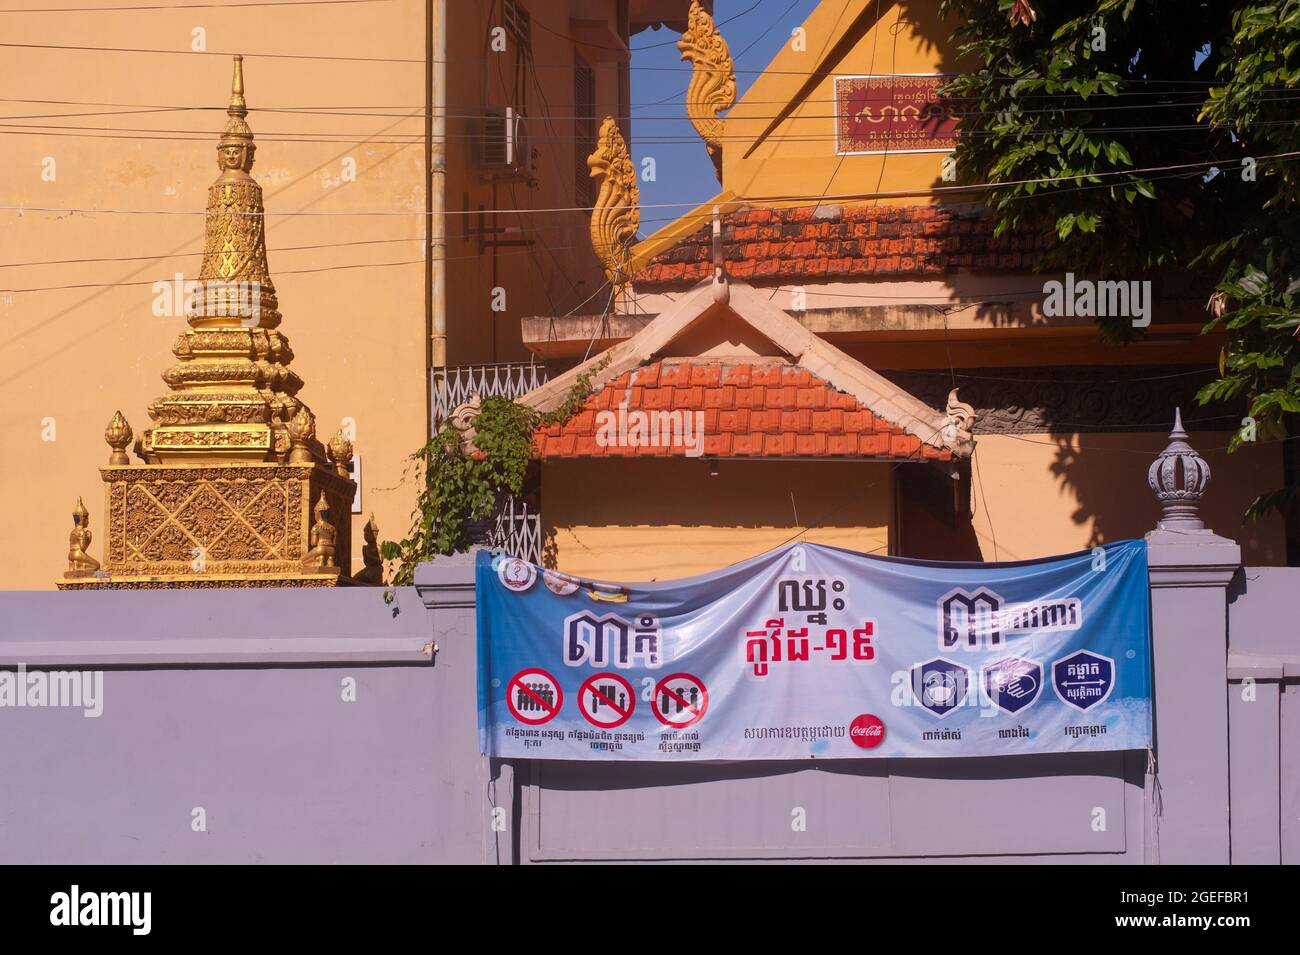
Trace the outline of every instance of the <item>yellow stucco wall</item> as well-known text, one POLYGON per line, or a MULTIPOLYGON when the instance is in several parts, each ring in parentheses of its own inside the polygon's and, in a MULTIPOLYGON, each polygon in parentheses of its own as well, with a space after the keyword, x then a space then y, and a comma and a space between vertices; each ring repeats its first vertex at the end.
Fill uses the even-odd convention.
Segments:
POLYGON ((890 516, 890 464, 721 461, 718 476, 712 476, 704 459, 651 460, 547 461, 542 468, 544 529, 557 569, 580 576, 627 581, 663 580, 705 573, 754 556, 803 534, 804 540, 881 554, 887 553, 890 516))
MULTIPOLYGON (((428 437, 428 323, 425 269, 427 33, 426 0, 394 0, 390 3, 4 14, 6 41, 93 49, 6 49, 0 62, 8 125, 0 149, 0 263, 51 263, 0 269, 0 442, 7 454, 0 481, 5 508, 0 588, 49 588, 65 566, 71 509, 80 494, 92 512, 93 555, 102 555, 104 525, 99 467, 109 456, 102 430, 119 408, 139 435, 150 424, 145 408, 167 389, 160 378, 184 319, 152 315, 155 280, 197 276, 207 187, 216 176, 215 147, 229 94, 232 53, 243 53, 250 118, 258 147, 253 173, 265 190, 269 263, 303 392, 326 441, 345 417, 354 419, 365 513, 354 518, 353 540, 372 509, 384 536, 399 539, 407 528, 415 488, 401 484, 409 453, 428 437), (192 52, 195 30, 202 30, 206 53, 192 52), (355 160, 355 182, 343 177, 347 159, 355 160), (145 210, 155 214, 115 214, 107 210, 145 210)), ((554 136, 536 126, 536 183, 491 187, 469 163, 470 115, 514 100, 513 54, 490 58, 486 42, 493 5, 451 0, 449 5, 447 242, 449 359, 454 364, 520 358, 518 317, 570 309, 602 282, 582 214, 487 218, 486 226, 523 226, 539 244, 482 255, 461 206, 552 208, 573 205, 572 69, 540 68, 525 75, 528 111, 538 118, 548 105, 558 117, 554 136), (491 312, 491 289, 498 284, 507 290, 507 311, 491 312)), ((533 45, 538 63, 572 63, 568 4, 533 3, 533 45)), ((598 115, 618 111, 618 65, 595 64, 598 115)), ((587 18, 615 16, 616 0, 585 0, 571 9, 587 18)))

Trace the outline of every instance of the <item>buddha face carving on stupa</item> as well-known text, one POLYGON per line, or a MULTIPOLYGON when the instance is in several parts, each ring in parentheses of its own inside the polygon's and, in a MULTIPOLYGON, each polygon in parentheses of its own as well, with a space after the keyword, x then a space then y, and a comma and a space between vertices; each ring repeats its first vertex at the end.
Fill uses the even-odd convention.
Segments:
POLYGON ((223 141, 218 146, 218 161, 219 167, 223 172, 232 171, 241 171, 247 173, 251 168, 255 146, 250 143, 223 141))

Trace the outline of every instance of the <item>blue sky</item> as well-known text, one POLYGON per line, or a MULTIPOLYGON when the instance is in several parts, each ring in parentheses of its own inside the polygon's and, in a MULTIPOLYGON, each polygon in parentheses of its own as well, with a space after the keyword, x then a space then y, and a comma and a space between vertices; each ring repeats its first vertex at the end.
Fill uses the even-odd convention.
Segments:
MULTIPOLYGON (((683 103, 691 66, 682 60, 675 44, 681 35, 663 29, 643 32, 632 38, 632 153, 640 171, 642 158, 653 156, 656 167, 656 181, 641 181, 642 235, 648 235, 687 210, 686 206, 670 209, 643 208, 658 203, 700 203, 712 197, 719 189, 710 158, 686 116, 683 103)), ((739 98, 816 6, 820 0, 715 0, 714 16, 735 60, 739 98)))

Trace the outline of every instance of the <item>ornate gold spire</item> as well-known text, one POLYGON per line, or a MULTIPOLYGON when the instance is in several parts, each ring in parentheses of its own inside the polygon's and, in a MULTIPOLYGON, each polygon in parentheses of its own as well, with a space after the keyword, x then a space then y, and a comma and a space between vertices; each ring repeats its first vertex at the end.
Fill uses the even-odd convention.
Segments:
MULTIPOLYGON (((139 452, 150 463, 242 460, 287 461, 293 443, 288 424, 305 407, 296 395, 303 382, 287 367, 293 356, 287 339, 276 330, 281 322, 276 293, 267 262, 262 189, 250 175, 256 148, 247 117, 242 58, 236 55, 227 122, 217 145, 218 177, 209 189, 203 258, 195 293, 185 307, 189 329, 174 342, 173 352, 180 361, 162 375, 172 392, 158 399, 149 409, 156 426, 143 434, 139 452)), ((324 450, 313 436, 302 446, 310 459, 324 461, 324 450)))
POLYGON ((256 146, 247 118, 242 58, 236 56, 226 124, 217 144, 218 176, 208 192, 203 260, 193 302, 186 302, 186 327, 171 348, 177 360, 162 376, 170 390, 148 409, 154 424, 135 444, 143 464, 127 455, 133 429, 118 412, 104 432, 113 453, 100 471, 106 489, 103 568, 89 556, 88 514, 79 502, 69 546, 67 571, 57 586, 66 589, 110 588, 331 586, 351 581, 351 505, 357 486, 346 476, 352 446, 339 435, 330 462, 316 434, 316 417, 296 395, 303 382, 286 367, 294 356, 278 328, 281 321, 266 256, 262 189, 250 174, 256 146))
POLYGON ((733 63, 728 46, 709 12, 704 9, 697 0, 692 0, 688 14, 688 26, 677 46, 681 54, 681 59, 692 63, 693 71, 686 95, 686 109, 689 119, 704 142, 721 182, 721 153, 724 122, 720 115, 734 105, 737 91, 733 63))
POLYGON ((590 230, 593 247, 614 289, 615 301, 623 301, 629 282, 630 245, 635 239, 640 222, 639 193, 636 171, 618 125, 613 117, 606 117, 601 126, 596 149, 587 159, 591 177, 601 179, 599 193, 593 209, 590 230))

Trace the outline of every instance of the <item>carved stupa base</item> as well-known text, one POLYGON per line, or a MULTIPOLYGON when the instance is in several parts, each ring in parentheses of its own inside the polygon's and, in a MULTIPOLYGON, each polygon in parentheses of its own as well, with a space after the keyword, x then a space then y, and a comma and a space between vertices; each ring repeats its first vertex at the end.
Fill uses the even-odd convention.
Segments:
POLYGON ((105 486, 106 537, 102 569, 83 576, 68 574, 56 582, 60 589, 124 589, 301 586, 332 586, 351 583, 350 513, 354 484, 321 464, 231 463, 225 464, 103 466, 100 470, 105 486), (311 551, 312 506, 323 493, 335 532, 333 559, 327 568, 304 563, 311 551))
POLYGON ((313 576, 308 575, 271 577, 249 576, 210 576, 201 578, 194 576, 153 576, 149 577, 99 576, 88 578, 58 578, 55 585, 61 590, 111 590, 166 589, 245 588, 299 587, 332 587, 349 585, 353 582, 336 574, 313 576))

